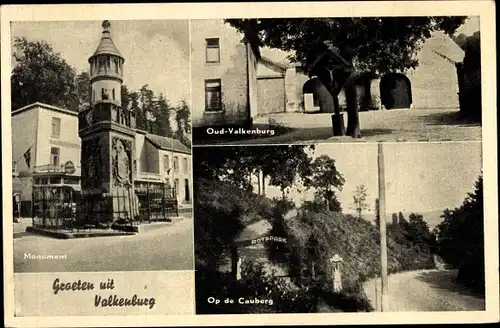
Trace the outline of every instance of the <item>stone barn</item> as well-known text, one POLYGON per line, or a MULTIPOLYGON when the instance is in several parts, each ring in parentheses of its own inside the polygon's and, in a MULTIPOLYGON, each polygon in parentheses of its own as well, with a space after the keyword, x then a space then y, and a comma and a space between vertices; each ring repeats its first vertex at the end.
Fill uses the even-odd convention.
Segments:
MULTIPOLYGON (((458 81, 455 63, 463 61, 464 51, 449 37, 441 32, 436 32, 427 40, 423 43, 417 55, 419 66, 404 73, 395 71, 379 76, 372 74, 361 74, 356 79, 358 103, 360 111, 382 109, 407 109, 412 108, 416 109, 435 108, 459 108, 458 89, 458 81)), ((320 81, 312 77, 304 85, 304 94, 312 94, 314 107, 324 104, 329 109, 333 101, 320 81)), ((341 109, 346 109, 344 90, 339 95, 339 101, 341 109)), ((333 109, 320 111, 333 112, 333 109)))

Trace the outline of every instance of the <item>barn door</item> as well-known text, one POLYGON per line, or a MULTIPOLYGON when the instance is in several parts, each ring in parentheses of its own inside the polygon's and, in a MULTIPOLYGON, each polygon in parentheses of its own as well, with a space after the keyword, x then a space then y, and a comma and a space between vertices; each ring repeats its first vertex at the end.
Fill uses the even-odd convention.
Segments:
POLYGON ((281 77, 277 78, 262 78, 257 80, 258 86, 258 104, 259 114, 264 115, 262 114, 278 113, 285 112, 285 95, 284 78, 281 77))

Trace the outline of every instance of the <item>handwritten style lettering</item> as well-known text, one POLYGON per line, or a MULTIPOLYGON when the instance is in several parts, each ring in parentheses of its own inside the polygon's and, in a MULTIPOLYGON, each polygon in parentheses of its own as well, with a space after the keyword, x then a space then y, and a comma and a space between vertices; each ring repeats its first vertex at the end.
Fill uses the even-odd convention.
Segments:
POLYGON ((149 306, 149 310, 153 308, 155 304, 155 298, 139 298, 135 293, 132 298, 125 298, 121 297, 120 299, 117 295, 111 295, 107 298, 103 298, 97 294, 95 297, 95 307, 101 306, 102 307, 112 307, 145 306, 149 306))
POLYGON ((65 283, 61 282, 59 278, 56 278, 53 283, 53 288, 54 294, 56 294, 57 295, 59 291, 80 291, 93 290, 94 288, 94 284, 90 282, 83 282, 80 280, 71 283, 69 282, 65 283))

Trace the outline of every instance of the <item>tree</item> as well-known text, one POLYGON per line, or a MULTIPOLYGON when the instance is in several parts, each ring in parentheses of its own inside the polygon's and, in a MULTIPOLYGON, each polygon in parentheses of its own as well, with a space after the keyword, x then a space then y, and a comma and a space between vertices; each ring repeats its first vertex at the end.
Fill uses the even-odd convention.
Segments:
POLYGON ((84 110, 90 107, 92 103, 92 87, 90 81, 90 75, 85 70, 76 76, 76 84, 75 82, 76 89, 76 93, 78 96, 78 111, 84 110))
POLYGON ((35 102, 41 102, 65 108, 72 111, 78 111, 78 96, 75 81, 76 76, 75 71, 58 53, 54 52, 53 48, 45 41, 30 41, 25 38, 17 38, 14 40, 13 57, 15 61, 11 76, 11 91, 12 111, 35 102))
POLYGON ((131 99, 130 93, 127 87, 127 86, 122 84, 120 92, 121 92, 121 105, 123 108, 130 109, 131 99))
POLYGON ((176 138, 180 140, 185 135, 183 134, 189 133, 191 132, 190 127, 191 129, 190 120, 190 110, 188 105, 187 102, 183 100, 175 109, 175 114, 176 128, 177 128, 175 133, 176 137, 176 138))
POLYGON ((340 204, 336 198, 335 191, 336 189, 341 191, 345 181, 341 173, 337 170, 335 160, 325 155, 321 155, 313 161, 310 170, 310 176, 305 179, 304 184, 305 188, 315 188, 317 195, 323 199, 326 209, 330 211, 341 211, 340 204))
POLYGON ((407 224, 407 222, 402 212, 399 212, 398 215, 398 224, 402 226, 406 226, 404 225, 407 224))
POLYGON ((155 103, 154 94, 147 84, 142 86, 138 92, 138 104, 140 115, 144 120, 144 130, 150 133, 154 133, 155 125, 154 121, 155 119, 154 115, 155 111, 154 106, 155 108, 155 103))
POLYGON ((172 108, 167 100, 161 92, 155 104, 153 114, 155 118, 156 128, 157 134, 166 137, 172 137, 173 135, 170 120, 170 113, 172 108))
MULTIPOLYGON (((225 21, 245 35, 245 39, 255 48, 266 46, 294 52, 288 57, 291 61, 300 63, 308 70, 322 52, 327 48, 332 49, 345 60, 348 67, 352 67, 355 71, 344 71, 345 66, 341 69, 333 71, 334 77, 333 81, 330 74, 322 74, 330 70, 332 63, 327 61, 319 63, 319 72, 318 77, 328 89, 334 99, 334 103, 338 104, 338 94, 341 88, 345 86, 348 117, 348 123, 346 134, 355 137, 361 137, 360 130, 354 78, 364 72, 373 72, 379 74, 396 70, 403 70, 416 67, 418 63, 415 55, 423 41, 431 36, 431 32, 440 30, 451 36, 464 22, 467 17, 448 17, 439 16, 427 17, 389 17, 315 18, 229 19, 225 21)), ((334 111, 338 112, 338 105, 334 111)))
POLYGON ((461 206, 452 210, 446 208, 442 216, 443 220, 436 228, 438 253, 443 259, 447 263, 454 267, 459 268, 459 273, 458 280, 467 284, 481 291, 484 291, 484 219, 483 196, 483 179, 480 175, 475 184, 474 192, 468 193, 461 206))
POLYGON ((286 146, 226 147, 218 147, 214 148, 198 149, 193 156, 194 168, 196 176, 204 177, 211 180, 224 181, 240 187, 244 189, 252 188, 249 178, 258 174, 262 175, 261 187, 264 188, 267 180, 270 185, 280 187, 282 194, 286 194, 286 190, 294 185, 299 179, 306 179, 309 173, 311 159, 307 151, 313 149, 313 146, 294 145, 286 146))
POLYGON ((410 242, 419 247, 427 250, 434 245, 435 238, 431 232, 427 223, 424 219, 422 215, 417 213, 410 213, 409 218, 408 225, 406 229, 406 235, 410 242))
POLYGON ((360 185, 356 187, 355 195, 353 197, 354 208, 358 214, 358 218, 362 219, 362 212, 367 209, 369 208, 367 201, 367 190, 365 185, 360 185))

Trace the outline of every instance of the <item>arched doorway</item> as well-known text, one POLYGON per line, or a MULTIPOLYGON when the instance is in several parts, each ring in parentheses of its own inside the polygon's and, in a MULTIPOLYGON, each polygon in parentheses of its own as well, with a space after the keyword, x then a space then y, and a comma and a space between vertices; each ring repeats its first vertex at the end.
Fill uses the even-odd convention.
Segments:
POLYGON ((399 73, 388 73, 382 77, 380 84, 380 90, 382 106, 383 104, 386 109, 391 109, 410 108, 412 101, 411 83, 409 79, 403 74, 399 73))
POLYGON ((313 94, 313 105, 320 107, 320 112, 325 113, 334 113, 334 101, 332 96, 328 90, 322 82, 316 76, 306 81, 303 86, 303 94, 313 94))

